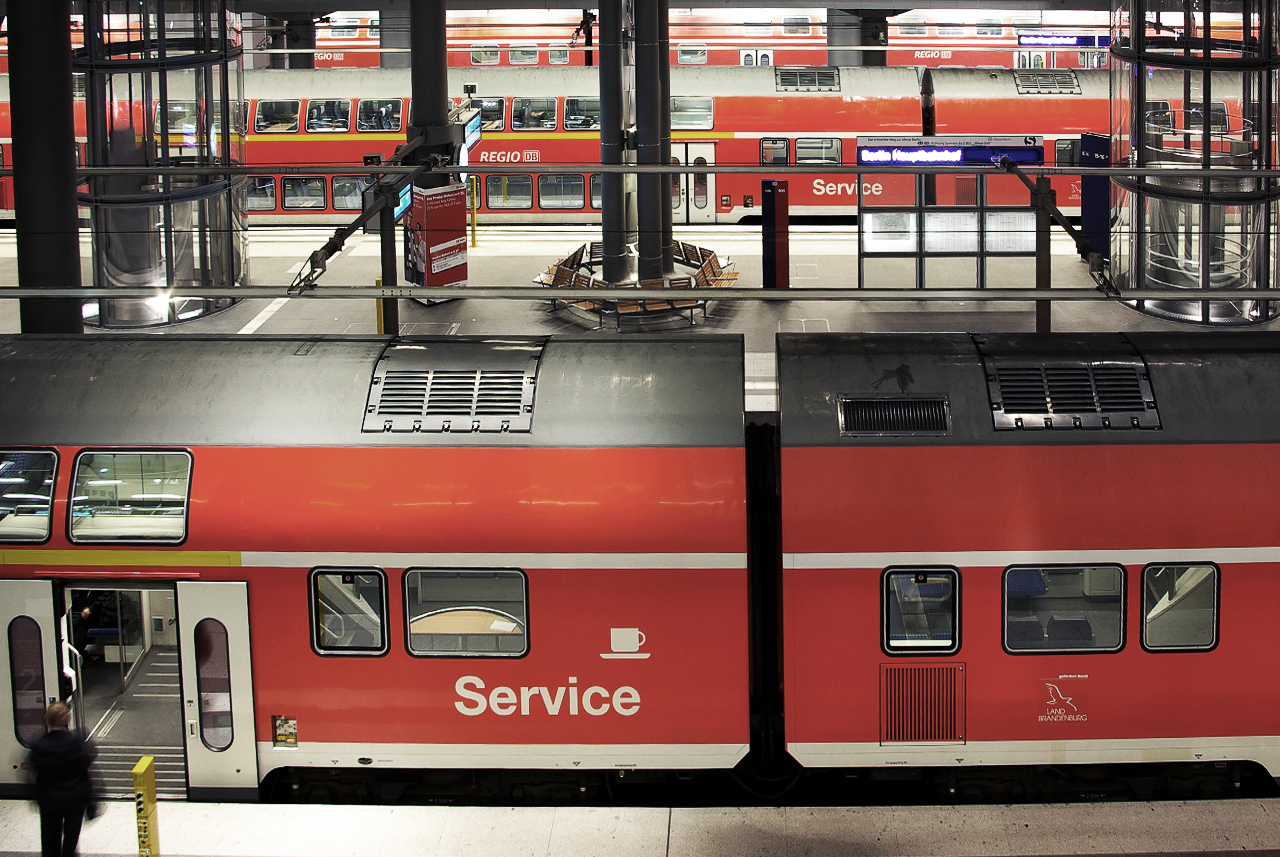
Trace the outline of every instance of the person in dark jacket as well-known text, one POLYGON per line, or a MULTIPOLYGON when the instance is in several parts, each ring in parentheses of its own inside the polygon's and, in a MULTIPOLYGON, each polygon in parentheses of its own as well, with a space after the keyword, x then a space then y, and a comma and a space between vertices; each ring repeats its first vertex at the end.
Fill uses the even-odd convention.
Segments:
POLYGON ((36 741, 29 754, 29 763, 35 774, 35 795, 41 814, 42 857, 73 857, 77 852, 78 839, 87 806, 94 796, 89 768, 96 754, 91 744, 70 728, 71 710, 65 703, 55 702, 48 707, 45 717, 47 733, 36 741))

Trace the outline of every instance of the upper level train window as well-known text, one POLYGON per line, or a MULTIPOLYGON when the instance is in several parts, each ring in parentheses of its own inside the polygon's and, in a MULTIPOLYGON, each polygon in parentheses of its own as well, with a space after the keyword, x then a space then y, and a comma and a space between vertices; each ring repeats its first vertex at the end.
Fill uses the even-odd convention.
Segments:
POLYGON ((485 177, 485 203, 491 209, 532 209, 533 186, 532 176, 528 174, 490 174, 485 177))
POLYGON ((600 129, 600 101, 598 97, 588 98, 570 98, 566 97, 564 107, 564 118, 563 122, 565 130, 589 130, 600 129))
POLYGON ((370 39, 380 39, 380 19, 375 18, 368 21, 367 34, 370 39))
POLYGON ((548 51, 548 62, 553 65, 568 64, 570 60, 570 52, 567 45, 559 44, 554 44, 549 46, 548 51))
MULTIPOLYGON (((1227 109, 1225 102, 1210 102, 1210 131, 1215 132, 1227 132, 1229 128, 1227 109)), ((1188 102, 1186 106, 1186 124, 1188 129, 1198 129, 1203 127, 1203 102, 1188 102)))
POLYGON ((285 210, 302 209, 323 209, 327 207, 326 194, 326 184, 324 176, 283 176, 281 179, 283 195, 283 206, 285 210))
POLYGON ((310 574, 310 593, 313 649, 319 654, 360 655, 382 655, 388 650, 386 614, 387 586, 384 572, 375 568, 317 568, 310 574))
POLYGON ((363 207, 363 192, 374 183, 374 179, 368 176, 333 176, 331 181, 333 208, 339 210, 360 211, 363 207))
POLYGON ((899 36, 923 36, 927 34, 926 21, 922 18, 899 18, 897 21, 897 31, 899 36))
POLYGON ((0 451, 0 542, 40 542, 50 538, 50 528, 51 499, 56 475, 56 454, 51 452, 0 451))
POLYGON ((358 102, 356 126, 358 131, 362 132, 384 130, 399 131, 401 127, 401 99, 362 99, 358 102))
POLYGON ((408 649, 411 655, 518 657, 528 652, 527 615, 527 583, 524 573, 518 570, 409 569, 404 576, 408 649))
POLYGON ((783 35, 811 35, 810 17, 783 17, 782 22, 782 31, 783 35))
POLYGON ((827 164, 838 165, 842 164, 841 155, 841 141, 837 138, 797 138, 796 143, 796 149, 795 156, 796 164, 827 164))
POLYGON ((538 176, 538 185, 539 207, 546 209, 582 209, 584 205, 584 180, 582 174, 547 174, 538 176))
POLYGON ((512 98, 512 130, 554 130, 557 126, 557 103, 555 98, 512 98))
POLYGON ((743 36, 751 38, 769 37, 773 35, 773 26, 771 22, 748 22, 743 24, 743 36))
POLYGON ((886 570, 883 579, 883 644, 885 651, 891 653, 952 654, 959 649, 959 572, 953 568, 893 568, 886 570))
POLYGON ((1004 27, 1001 21, 993 19, 984 19, 976 22, 975 33, 979 36, 1004 36, 1004 27))
POLYGON ((1201 651, 1213 648, 1217 642, 1219 570, 1212 564, 1168 564, 1147 566, 1142 572, 1143 608, 1143 646, 1149 650, 1182 650, 1201 651))
POLYGON ((1062 139, 1055 141, 1055 151, 1054 162, 1055 166, 1080 166, 1080 141, 1078 137, 1074 139, 1062 139))
POLYGON ((789 161, 789 140, 785 138, 762 138, 760 142, 760 165, 765 166, 786 166, 789 161))
POLYGON ((277 194, 275 178, 270 176, 249 176, 247 180, 247 210, 252 211, 275 211, 277 194))
POLYGON ((1148 132, 1159 132, 1169 133, 1173 131, 1173 119, 1169 101, 1147 101, 1144 106, 1145 122, 1148 132))
POLYGON ((142 541, 181 542, 186 536, 189 483, 192 459, 189 453, 183 452, 81 452, 76 461, 70 509, 70 539, 76 543, 107 541, 142 541))
POLYGON ((307 132, 345 132, 349 130, 350 112, 350 100, 319 100, 313 99, 308 102, 306 128, 307 132))
MULTIPOLYGON (((195 134, 200 125, 199 116, 199 107, 197 102, 178 101, 169 103, 167 111, 168 131, 171 135, 195 134)), ((164 115, 157 105, 155 111, 154 128, 155 134, 163 134, 162 120, 164 115)))
POLYGON ((671 130, 712 130, 714 123, 714 99, 710 97, 699 97, 682 96, 670 98, 671 130))
POLYGON ((956 38, 965 36, 966 32, 965 26, 952 24, 940 24, 937 25, 937 35, 940 37, 956 38))
POLYGON ((329 27, 329 37, 332 39, 352 39, 357 37, 359 23, 358 19, 352 19, 341 18, 337 19, 331 19, 329 27))
POLYGON ((708 61, 708 47, 704 44, 694 44, 679 44, 677 47, 677 60, 678 64, 706 64, 708 61))
POLYGON ((508 54, 510 65, 534 65, 538 64, 539 48, 534 44, 526 45, 511 45, 508 54))
POLYGON ((1028 566, 1007 568, 1004 575, 1004 647, 1010 652, 1083 651, 1118 651, 1123 645, 1124 572, 1121 566, 1104 565, 1100 566, 1028 566))
POLYGON ((473 109, 479 109, 481 118, 481 131, 502 131, 505 127, 505 99, 499 98, 471 99, 468 106, 473 109))
POLYGON ((495 44, 476 44, 471 47, 470 56, 472 65, 497 65, 500 60, 500 53, 499 46, 495 44))
POLYGON ((299 123, 300 101, 278 100, 280 101, 258 101, 255 123, 255 132, 260 133, 280 133, 297 131, 299 123))

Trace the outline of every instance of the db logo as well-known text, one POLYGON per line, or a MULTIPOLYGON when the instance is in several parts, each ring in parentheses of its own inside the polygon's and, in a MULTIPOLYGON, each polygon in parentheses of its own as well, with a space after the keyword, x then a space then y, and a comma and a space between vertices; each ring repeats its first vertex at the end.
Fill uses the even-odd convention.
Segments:
POLYGON ((524 163, 535 163, 540 162, 540 154, 539 150, 524 150, 522 154, 524 163))

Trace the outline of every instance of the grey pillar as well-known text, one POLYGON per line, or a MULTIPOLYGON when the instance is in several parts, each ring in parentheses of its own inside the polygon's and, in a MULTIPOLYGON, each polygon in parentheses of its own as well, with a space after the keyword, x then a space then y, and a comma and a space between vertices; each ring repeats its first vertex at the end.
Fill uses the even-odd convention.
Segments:
POLYGON ((316 27, 313 19, 308 17, 300 19, 291 19, 286 22, 286 47, 293 49, 310 49, 305 53, 288 53, 288 69, 315 69, 314 54, 316 43, 316 27))
POLYGON ((385 53, 389 49, 410 49, 410 15, 406 6, 403 10, 392 8, 383 8, 379 20, 379 33, 380 47, 385 51, 381 55, 380 64, 382 68, 410 68, 410 54, 406 52, 385 53))
MULTIPOLYGON (((601 165, 624 164, 625 130, 623 87, 622 0, 599 0, 599 24, 600 28, 599 65, 601 139, 601 165)), ((626 205, 623 174, 605 172, 601 176, 602 234, 603 253, 602 274, 607 283, 624 282, 629 276, 626 242, 626 205)))
POLYGON ((840 50, 845 47, 857 47, 862 44, 861 17, 849 10, 837 9, 827 9, 827 33, 828 55, 827 64, 831 66, 850 67, 862 65, 862 52, 855 50, 840 50))
MULTIPOLYGON (((269 32, 269 49, 274 50, 282 50, 288 47, 285 29, 287 23, 283 20, 268 17, 263 19, 269 32)), ((269 55, 269 68, 274 69, 285 69, 289 67, 287 54, 279 53, 273 53, 269 55)))
MULTIPOLYGON (((887 48, 888 44, 888 29, 887 18, 882 10, 863 10, 860 16, 860 23, 861 45, 866 46, 879 46, 887 48)), ((861 65, 884 67, 887 63, 887 54, 885 50, 862 51, 862 58, 861 65)))
MULTIPOLYGON (((634 9, 635 18, 637 163, 641 165, 662 165, 661 118, 661 85, 659 33, 659 2, 639 2, 634 9)), ((638 273, 641 280, 663 277, 663 205, 669 206, 669 198, 661 173, 640 174, 637 179, 639 243, 638 273)))
MULTIPOLYGON (((660 95, 659 116, 660 120, 659 135, 661 154, 660 163, 670 164, 672 151, 671 136, 670 87, 669 6, 669 0, 655 0, 658 7, 659 43, 659 71, 660 95)), ((665 275, 674 274, 674 262, 672 236, 673 230, 673 196, 678 191, 673 185, 674 174, 664 174, 661 178, 665 191, 663 195, 661 244, 662 268, 665 275)))
MULTIPOLYGON (((71 0, 9 3, 9 63, 13 160, 15 165, 14 188, 19 285, 66 288, 81 287, 70 30, 71 0)), ((20 301, 21 330, 25 333, 84 333, 80 299, 25 299, 20 301)))
MULTIPOLYGON (((428 143, 410 156, 409 161, 420 163, 431 154, 450 155, 451 147, 448 141, 449 102, 447 72, 446 3, 442 0, 418 0, 410 4, 411 91, 413 101, 407 139, 425 135, 428 143)), ((447 174, 426 174, 415 183, 422 187, 443 187, 449 182, 447 174)))

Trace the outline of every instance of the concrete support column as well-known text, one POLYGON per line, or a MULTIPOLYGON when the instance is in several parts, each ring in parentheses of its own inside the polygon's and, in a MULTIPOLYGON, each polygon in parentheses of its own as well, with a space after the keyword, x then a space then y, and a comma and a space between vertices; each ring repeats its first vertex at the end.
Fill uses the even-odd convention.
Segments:
MULTIPOLYGON (((601 141, 601 165, 620 165, 624 163, 626 117, 624 109, 623 85, 622 0, 599 0, 599 74, 601 141)), ((623 282, 629 275, 626 242, 626 202, 624 192, 624 176, 620 173, 603 173, 601 178, 602 232, 603 257, 602 272, 605 281, 611 283, 623 282)))
POLYGON ((385 53, 389 49, 410 49, 410 15, 407 9, 399 10, 384 8, 380 14, 379 25, 379 43, 384 52, 381 56, 380 64, 381 68, 411 68, 410 52, 385 53))
MULTIPOLYGON (((635 8, 635 20, 637 161, 638 165, 656 165, 664 163, 661 136, 661 100, 662 94, 660 64, 669 61, 660 55, 659 34, 659 9, 666 11, 666 4, 659 2, 639 2, 635 8)), ((638 274, 641 280, 662 278, 663 274, 663 206, 669 207, 669 196, 662 174, 650 173, 637 176, 639 244, 638 274)))
POLYGON ((293 49, 310 49, 305 53, 288 53, 288 69, 315 69, 314 54, 316 46, 316 27, 313 19, 308 17, 299 19, 291 19, 286 22, 286 47, 293 49))
MULTIPOLYGON (((411 94, 413 100, 407 135, 408 141, 425 134, 428 143, 409 156, 412 163, 420 163, 432 154, 450 155, 451 147, 447 139, 447 129, 450 106, 447 75, 446 3, 442 0, 419 0, 410 4, 411 94), (445 142, 435 142, 438 136, 445 142)), ((425 175, 415 183, 422 187, 444 187, 448 182, 448 175, 442 173, 425 175)))
POLYGON ((828 58, 826 63, 830 66, 849 67, 862 66, 862 52, 857 50, 841 50, 847 47, 856 47, 862 44, 861 17, 849 10, 837 9, 827 9, 827 32, 828 58))
MULTIPOLYGON (((263 20, 269 32, 269 50, 282 50, 289 47, 285 30, 286 24, 285 20, 267 17, 263 20)), ((288 54, 278 53, 268 54, 269 69, 285 69, 289 67, 288 54)))

